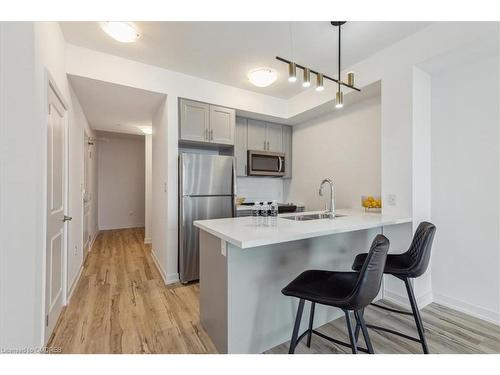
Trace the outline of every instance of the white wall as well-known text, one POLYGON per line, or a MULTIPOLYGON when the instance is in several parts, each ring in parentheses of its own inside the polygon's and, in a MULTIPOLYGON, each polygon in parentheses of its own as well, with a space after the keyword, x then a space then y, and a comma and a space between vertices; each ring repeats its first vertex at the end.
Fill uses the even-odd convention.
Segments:
POLYGON ((98 221, 100 230, 139 227, 144 227, 145 221, 145 136, 104 132, 97 132, 97 136, 105 141, 99 142, 98 157, 98 221))
POLYGON ((146 135, 145 138, 145 234, 144 243, 152 243, 152 135, 146 135))
POLYGON ((2 248, 0 291, 0 341, 3 346, 14 347, 32 347, 44 344, 45 235, 46 165, 47 72, 50 74, 68 107, 69 135, 69 181, 70 189, 68 213, 73 218, 68 227, 68 255, 67 294, 74 281, 82 264, 83 254, 82 197, 83 169, 83 130, 88 124, 79 114, 77 99, 71 95, 65 67, 65 43, 58 23, 52 22, 28 23, 6 22, 0 24, 0 116, 1 146, 0 229, 2 248), (12 280, 17 280, 16 287, 12 288, 12 280))
POLYGON ((31 347, 39 345, 41 336, 42 292, 41 280, 43 263, 42 251, 44 239, 41 194, 42 185, 41 140, 43 133, 33 108, 36 106, 34 71, 35 67, 34 52, 34 31, 32 23, 0 22, 0 244, 0 348, 31 347))
POLYGON ((380 196, 381 188, 381 116, 380 97, 375 97, 355 104, 340 111, 294 126, 293 145, 293 178, 285 183, 287 195, 286 201, 299 201, 306 205, 307 210, 317 210, 324 209, 329 199, 327 194, 322 197, 318 194, 319 185, 324 178, 334 178, 336 208, 360 208, 361 196, 366 195, 380 196))
POLYGON ((154 202, 152 213, 152 254, 163 277, 166 282, 178 280, 178 275, 177 270, 167 276, 167 267, 171 262, 177 264, 176 254, 172 254, 173 260, 167 259, 168 248, 167 245, 169 229, 167 218, 168 201, 167 180, 168 161, 167 156, 168 146, 167 148, 168 137, 167 139, 168 125, 167 97, 158 108, 152 119, 152 127, 153 131, 152 138, 152 201, 154 202))
POLYGON ((500 323, 499 216, 499 100, 499 56, 492 57, 459 65, 432 74, 432 211, 432 220, 437 227, 432 260, 432 286, 435 301, 457 308, 488 320, 500 323), (473 72, 473 79, 463 79, 473 72))

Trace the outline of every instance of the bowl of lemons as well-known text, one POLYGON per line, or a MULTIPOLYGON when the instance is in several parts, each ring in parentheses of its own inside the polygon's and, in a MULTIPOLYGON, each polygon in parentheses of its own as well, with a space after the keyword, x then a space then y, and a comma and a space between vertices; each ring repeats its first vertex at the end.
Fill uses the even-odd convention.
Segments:
POLYGON ((361 204, 364 209, 365 207, 365 211, 370 212, 381 212, 382 205, 381 198, 378 196, 373 196, 369 195, 371 196, 362 196, 361 199, 361 204))

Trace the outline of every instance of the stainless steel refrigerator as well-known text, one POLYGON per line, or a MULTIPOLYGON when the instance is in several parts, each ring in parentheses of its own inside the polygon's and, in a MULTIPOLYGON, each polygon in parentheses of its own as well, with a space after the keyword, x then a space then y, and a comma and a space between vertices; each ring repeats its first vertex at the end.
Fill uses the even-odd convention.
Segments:
POLYGON ((179 158, 179 271, 180 281, 184 283, 199 279, 199 234, 197 228, 193 226, 193 221, 198 220, 234 217, 234 197, 235 191, 234 158, 229 156, 182 153, 179 158))

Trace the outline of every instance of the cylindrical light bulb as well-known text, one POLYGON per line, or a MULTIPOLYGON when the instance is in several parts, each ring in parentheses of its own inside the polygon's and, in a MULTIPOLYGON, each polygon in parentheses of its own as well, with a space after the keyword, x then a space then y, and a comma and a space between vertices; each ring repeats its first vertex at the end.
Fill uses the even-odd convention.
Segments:
POLYGON ((306 68, 304 68, 303 75, 303 81, 302 86, 305 87, 310 87, 311 84, 310 79, 310 69, 306 68))
POLYGON ((342 108, 343 106, 343 92, 339 90, 336 94, 336 98, 335 107, 338 108, 342 108))
POLYGON ((290 62, 289 65, 289 74, 288 81, 294 83, 292 82, 296 82, 297 78, 296 71, 296 65, 294 62, 290 62))
POLYGON ((354 86, 354 72, 349 72, 347 75, 347 84, 350 86, 354 86))
POLYGON ((323 74, 319 73, 316 77, 316 91, 323 91, 324 89, 324 81, 323 74))

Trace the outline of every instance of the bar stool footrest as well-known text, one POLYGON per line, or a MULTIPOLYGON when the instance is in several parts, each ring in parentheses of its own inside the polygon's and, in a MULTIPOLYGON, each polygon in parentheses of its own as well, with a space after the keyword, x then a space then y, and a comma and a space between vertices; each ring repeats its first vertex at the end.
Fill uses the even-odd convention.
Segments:
MULTIPOLYGON (((320 336, 320 337, 329 341, 345 347, 351 348, 351 344, 335 339, 313 329, 312 332, 314 334, 320 336)), ((297 340, 297 344, 299 343, 302 338, 306 336, 309 332, 309 330, 307 330, 301 334, 298 338, 297 340)), ((368 349, 366 349, 362 347, 357 346, 358 350, 365 353, 369 353, 368 349)))
POLYGON ((372 329, 382 331, 396 335, 419 343, 421 343, 423 342, 419 339, 402 333, 394 330, 379 326, 368 324, 366 324, 366 327, 372 329))
POLYGON ((406 315, 413 316, 413 313, 408 311, 395 309, 387 307, 374 303, 370 303, 370 305, 384 310, 392 312, 406 315))

